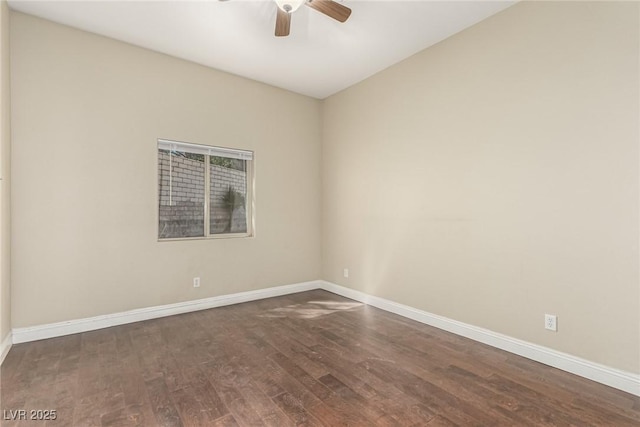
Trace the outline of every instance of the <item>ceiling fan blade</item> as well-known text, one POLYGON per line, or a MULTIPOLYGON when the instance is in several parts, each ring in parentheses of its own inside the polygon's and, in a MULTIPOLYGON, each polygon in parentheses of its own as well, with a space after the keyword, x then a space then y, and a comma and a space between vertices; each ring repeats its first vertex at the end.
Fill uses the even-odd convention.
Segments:
POLYGON ((345 22, 349 17, 351 13, 351 9, 344 6, 331 0, 308 0, 305 4, 310 7, 340 22, 345 22))
POLYGON ((277 6, 277 11, 275 31, 275 36, 279 37, 284 36, 288 36, 290 32, 290 24, 291 14, 282 10, 277 6))

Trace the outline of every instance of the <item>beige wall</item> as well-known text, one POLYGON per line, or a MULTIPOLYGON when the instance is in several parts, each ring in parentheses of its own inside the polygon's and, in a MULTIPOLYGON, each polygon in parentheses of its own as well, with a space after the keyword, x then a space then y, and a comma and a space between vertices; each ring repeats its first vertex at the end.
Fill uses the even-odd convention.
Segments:
POLYGON ((18 13, 11 14, 13 167, 13 328, 35 325, 311 280, 320 277, 320 102, 312 99, 170 57, 18 13), (157 242, 157 137, 254 150, 256 177, 256 238, 239 239, 157 242), (192 277, 201 276, 202 287, 192 288, 192 277))
POLYGON ((523 2, 324 101, 323 155, 323 275, 326 280, 631 372, 640 373, 639 212, 639 62, 638 3, 523 2), (544 313, 558 314, 558 333, 543 330, 544 313), (341 277, 344 267, 350 268, 350 278, 341 277))
POLYGON ((9 11, 6 1, 0 0, 0 7, 0 180, 0 307, 0 343, 4 340, 11 329, 11 298, 10 275, 10 252, 11 236, 10 232, 11 210, 11 195, 10 182, 11 178, 10 163, 11 156, 10 147, 11 130, 10 125, 10 70, 9 11))

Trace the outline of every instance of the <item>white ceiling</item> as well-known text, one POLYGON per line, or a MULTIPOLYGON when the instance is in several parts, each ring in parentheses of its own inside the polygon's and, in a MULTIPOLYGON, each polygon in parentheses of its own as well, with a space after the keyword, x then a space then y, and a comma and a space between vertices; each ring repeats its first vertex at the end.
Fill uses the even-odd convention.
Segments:
POLYGON ((343 24, 307 7, 302 7, 292 15, 291 36, 282 38, 274 37, 276 6, 272 0, 192 1, 56 1, 8 0, 12 9, 133 44, 316 98, 322 99, 350 86, 512 5, 516 1, 447 1, 341 0, 342 4, 352 9, 351 17, 343 24))

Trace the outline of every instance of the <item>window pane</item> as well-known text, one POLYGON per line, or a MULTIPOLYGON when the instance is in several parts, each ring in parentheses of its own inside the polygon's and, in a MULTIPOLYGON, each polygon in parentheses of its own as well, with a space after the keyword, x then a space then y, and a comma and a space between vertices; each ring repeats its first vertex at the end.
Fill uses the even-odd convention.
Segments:
POLYGON ((159 196, 159 238, 204 237, 204 199, 205 193, 204 178, 205 174, 204 155, 164 150, 158 150, 159 196))
POLYGON ((210 234, 247 233, 247 161, 222 157, 210 156, 210 234))

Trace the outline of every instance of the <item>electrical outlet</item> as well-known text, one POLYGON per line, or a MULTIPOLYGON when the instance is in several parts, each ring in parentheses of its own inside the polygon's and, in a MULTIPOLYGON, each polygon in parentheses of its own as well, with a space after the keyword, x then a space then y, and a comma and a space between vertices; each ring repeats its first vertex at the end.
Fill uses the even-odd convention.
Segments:
POLYGON ((193 278, 193 287, 196 288, 200 287, 200 277, 197 277, 193 278))
POLYGON ((545 314, 545 329, 553 331, 557 331, 557 315, 545 314))
POLYGON ((344 278, 348 278, 349 276, 349 270, 348 268, 344 268, 343 272, 343 276, 344 278))

